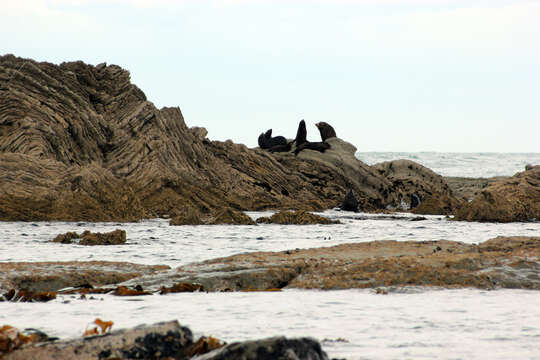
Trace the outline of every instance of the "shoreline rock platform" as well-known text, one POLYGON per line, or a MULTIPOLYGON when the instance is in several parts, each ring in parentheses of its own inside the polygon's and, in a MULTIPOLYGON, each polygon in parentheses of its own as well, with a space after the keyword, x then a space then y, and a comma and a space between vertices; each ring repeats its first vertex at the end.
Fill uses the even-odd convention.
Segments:
POLYGON ((540 289, 540 237, 499 237, 475 245, 452 241, 379 241, 345 244, 330 247, 290 250, 278 252, 258 252, 241 254, 190 264, 174 269, 164 266, 146 266, 127 263, 94 262, 16 263, 0 263, 0 285, 6 292, 12 288, 36 291, 57 291, 62 288, 80 286, 84 280, 92 286, 113 285, 128 289, 138 289, 145 294, 158 292, 167 289, 181 288, 185 291, 264 291, 288 288, 319 289, 329 290, 355 288, 375 288, 393 286, 431 286, 449 288, 471 287, 486 289, 509 288, 540 289))

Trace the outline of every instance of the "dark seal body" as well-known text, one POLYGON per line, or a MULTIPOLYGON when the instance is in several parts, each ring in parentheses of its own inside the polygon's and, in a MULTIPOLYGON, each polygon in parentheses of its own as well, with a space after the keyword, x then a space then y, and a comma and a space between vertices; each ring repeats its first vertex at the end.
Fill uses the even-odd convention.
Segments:
POLYGON ((320 122, 316 124, 316 125, 320 133, 322 141, 326 141, 328 138, 337 137, 336 133, 333 127, 327 123, 325 122, 320 122))
POLYGON ((296 147, 295 151, 295 155, 296 155, 303 150, 308 149, 323 152, 330 148, 330 144, 329 144, 325 142, 305 142, 299 146, 296 147))
POLYGON ((340 205, 341 210, 348 211, 358 212, 358 201, 352 189, 346 194, 341 205, 341 207, 340 205))
POLYGON ((263 149, 270 149, 277 146, 282 146, 286 147, 287 145, 287 141, 285 137, 281 136, 271 137, 272 131, 272 129, 268 129, 266 133, 261 133, 258 139, 258 143, 260 148, 263 149))
POLYGON ((307 142, 307 132, 305 122, 304 120, 301 120, 299 124, 295 140, 296 146, 297 147, 307 142))

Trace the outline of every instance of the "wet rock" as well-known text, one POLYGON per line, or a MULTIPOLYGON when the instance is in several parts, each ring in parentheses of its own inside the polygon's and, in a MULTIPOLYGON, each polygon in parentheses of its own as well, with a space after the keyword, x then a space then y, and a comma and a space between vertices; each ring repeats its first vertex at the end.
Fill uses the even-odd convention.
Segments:
POLYGON ((449 177, 444 178, 455 196, 460 199, 464 199, 467 201, 474 199, 481 191, 489 185, 495 182, 509 178, 501 176, 500 177, 482 178, 449 177))
POLYGON ((282 224, 286 225, 293 224, 297 225, 320 224, 339 224, 340 222, 336 220, 331 220, 325 217, 303 211, 281 211, 269 217, 261 217, 257 219, 256 223, 278 224, 282 224))
POLYGON ((0 263, 0 289, 8 289, 25 290, 31 292, 55 292, 66 287, 79 287, 83 283, 87 288, 120 283, 138 277, 167 271, 171 267, 163 265, 142 265, 123 262, 109 262, 94 261, 90 262, 38 262, 0 263))
POLYGON ((75 232, 70 232, 56 236, 51 242, 56 242, 66 244, 70 244, 75 243, 81 245, 86 245, 90 246, 99 245, 122 245, 126 243, 126 234, 125 230, 116 229, 116 230, 106 233, 93 233, 89 231, 85 231, 80 235, 75 232))
POLYGON ((399 195, 401 202, 397 209, 406 210, 414 208, 414 213, 420 214, 449 215, 454 213, 463 203, 463 201, 454 197, 450 188, 443 177, 437 174, 431 170, 419 164, 409 160, 394 160, 373 165, 373 168, 380 174, 386 177, 392 184, 392 190, 399 195))
POLYGON ((241 211, 230 208, 225 208, 206 214, 204 214, 196 209, 192 208, 186 208, 185 210, 171 219, 170 225, 253 225, 256 223, 247 215, 241 211))
POLYGON ((340 208, 345 211, 349 211, 358 212, 358 200, 354 194, 354 191, 351 189, 346 195, 341 204, 340 208))
POLYGON ((162 296, 163 295, 171 293, 190 292, 200 291, 204 291, 204 287, 200 284, 196 284, 183 282, 181 282, 169 287, 161 287, 159 292, 162 296))
POLYGON ((234 343, 229 344, 219 349, 201 356, 196 357, 193 359, 202 360, 251 359, 265 360, 284 359, 313 360, 328 360, 328 356, 322 349, 320 343, 313 339, 309 338, 288 339, 284 337, 273 337, 267 339, 234 343))
POLYGON ((56 299, 57 293, 49 291, 38 292, 34 292, 23 289, 19 290, 12 289, 7 293, 2 296, 8 301, 17 302, 47 302, 56 299))
POLYGON ((171 321, 148 325, 144 325, 129 329, 113 331, 106 335, 59 341, 52 343, 26 346, 8 354, 3 358, 12 360, 17 359, 39 359, 43 360, 54 359, 60 360, 65 359, 135 359, 186 359, 183 353, 186 348, 193 343, 193 336, 190 329, 179 325, 177 321, 171 321))
POLYGON ((459 287, 473 287, 486 289, 499 288, 515 288, 540 289, 540 277, 533 275, 540 270, 540 237, 506 237, 495 239, 476 245, 450 241, 405 242, 401 241, 376 241, 364 243, 345 244, 331 247, 274 252, 260 252, 236 255, 182 266, 175 271, 156 276, 147 276, 126 282, 125 284, 142 283, 145 288, 157 289, 165 284, 180 282, 201 283, 206 291, 236 291, 293 288, 318 289, 332 289, 431 286, 452 288, 459 287))
POLYGON ((540 219, 540 166, 533 166, 528 170, 516 174, 510 178, 498 181, 491 184, 481 191, 471 202, 467 204, 457 212, 455 217, 457 220, 474 221, 501 222, 536 221, 540 219))

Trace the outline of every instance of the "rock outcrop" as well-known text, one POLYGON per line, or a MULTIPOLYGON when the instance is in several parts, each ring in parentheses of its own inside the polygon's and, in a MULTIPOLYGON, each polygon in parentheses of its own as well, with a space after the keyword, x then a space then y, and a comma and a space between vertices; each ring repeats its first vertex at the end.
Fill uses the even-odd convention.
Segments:
POLYGON ((3 351, 0 348, 0 355, 5 360, 32 359, 50 360, 84 359, 163 359, 186 360, 190 359, 207 360, 236 359, 287 359, 310 360, 327 360, 328 356, 322 349, 319 342, 310 338, 298 338, 288 339, 284 337, 276 337, 259 340, 232 343, 227 345, 212 337, 202 337, 195 341, 192 332, 189 328, 182 326, 176 321, 169 321, 148 325, 141 325, 134 328, 114 331, 101 335, 75 339, 41 343, 37 340, 25 341, 28 345, 3 351))
POLYGON ((399 194, 400 208, 406 210, 410 209, 412 204, 419 201, 419 205, 415 206, 413 212, 419 214, 426 214, 449 215, 463 205, 463 201, 454 197, 451 190, 443 177, 437 174, 431 170, 419 164, 409 160, 394 160, 373 165, 373 168, 391 182, 393 191, 399 194))
POLYGON ((149 275, 169 270, 170 266, 160 265, 144 265, 122 262, 91 261, 93 262, 36 262, 0 263, 0 290, 24 289, 30 292, 53 292, 66 287, 77 287, 83 285, 99 286, 117 283, 145 275, 149 275))
POLYGON ((325 139, 331 148, 322 153, 306 149, 296 157, 290 152, 273 154, 260 149, 248 149, 245 145, 208 140, 206 130, 202 128, 188 128, 178 107, 157 109, 139 88, 131 83, 129 72, 115 65, 100 64, 95 66, 77 62, 69 62, 58 65, 8 55, 0 57, 0 220, 130 221, 161 216, 175 216, 185 207, 193 207, 205 215, 225 208, 244 210, 287 209, 320 210, 337 206, 349 190, 353 189, 359 200, 359 209, 368 211, 388 207, 397 207, 405 194, 389 180, 356 158, 354 146, 336 137, 325 139))
POLYGON ((126 234, 125 230, 117 229, 107 233, 93 233, 89 231, 85 231, 80 235, 75 232, 70 232, 62 234, 57 235, 51 242, 56 242, 66 244, 71 244, 75 243, 79 245, 86 245, 90 246, 101 245, 122 245, 126 243, 126 234))
POLYGON ((532 221, 536 221, 540 220, 540 166, 529 166, 528 170, 516 174, 512 177, 492 183, 486 187, 469 203, 457 212, 455 217, 457 220, 499 222, 532 221))
POLYGON ((370 288, 394 286, 433 286, 449 288, 472 287, 488 289, 507 288, 540 289, 540 278, 536 275, 540 269, 540 237, 499 237, 476 245, 450 241, 405 242, 401 241, 378 241, 340 245, 326 248, 300 249, 277 252, 259 252, 237 255, 186 265, 172 271, 126 281, 126 286, 140 284, 146 288, 157 290, 161 286, 167 286, 179 282, 195 283, 203 286, 206 291, 263 291, 284 288, 327 289, 370 288))
POLYGON ((198 210, 192 207, 185 208, 171 219, 170 225, 255 225, 255 222, 247 215, 241 211, 230 208, 226 208, 214 211, 208 214, 204 214, 198 210))
POLYGON ((281 211, 275 214, 274 214, 269 217, 261 217, 257 219, 257 223, 275 224, 290 225, 292 224, 297 225, 322 224, 326 225, 331 224, 337 224, 341 223, 337 220, 332 220, 322 216, 314 214, 304 211, 281 211))

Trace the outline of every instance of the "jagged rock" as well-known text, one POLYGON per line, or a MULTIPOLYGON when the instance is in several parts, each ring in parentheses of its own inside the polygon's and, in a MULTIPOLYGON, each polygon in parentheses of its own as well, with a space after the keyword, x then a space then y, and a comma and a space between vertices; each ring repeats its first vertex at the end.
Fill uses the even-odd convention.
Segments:
POLYGON ((186 206, 196 208, 204 214, 214 213, 228 207, 241 210, 287 209, 319 210, 336 207, 350 188, 354 190, 362 210, 374 210, 390 206, 397 207, 403 195, 387 179, 354 157, 355 147, 334 136, 325 140, 331 146, 323 153, 306 149, 295 156, 291 153, 273 153, 232 143, 208 140, 203 129, 187 128, 179 108, 156 109, 139 88, 131 83, 129 72, 115 65, 101 64, 94 66, 78 62, 69 62, 58 65, 5 55, 0 57, 0 220, 131 221, 160 216, 174 217, 186 206))
POLYGON ((354 194, 353 190, 349 190, 349 191, 343 200, 340 207, 341 210, 348 211, 358 212, 358 200, 354 194))
POLYGON ((407 210, 411 209, 412 199, 416 197, 415 202, 419 202, 419 205, 415 207, 413 212, 419 214, 437 214, 448 215, 453 214, 456 209, 463 205, 463 201, 454 197, 451 190, 443 177, 437 174, 431 170, 419 164, 409 160, 395 160, 372 165, 377 172, 391 181, 391 185, 392 191, 399 194, 401 204, 397 209, 407 210))
POLYGON ((457 212, 455 217, 457 220, 476 221, 509 222, 540 220, 540 166, 533 166, 528 170, 520 172, 509 178, 492 183, 479 193, 471 202, 467 204, 457 212))
POLYGON ((328 219, 328 218, 307 212, 303 211, 281 211, 269 217, 262 217, 258 218, 256 222, 258 223, 279 224, 283 224, 287 225, 292 224, 298 225, 319 224, 338 224, 341 222, 328 219))
POLYGON ((306 360, 328 360, 327 354, 323 351, 319 342, 310 338, 306 338, 288 339, 284 337, 273 337, 268 339, 231 343, 219 349, 197 357, 192 360, 224 360, 233 359, 266 360, 283 359, 306 360))
POLYGON ((75 243, 81 245, 88 245, 92 246, 97 245, 121 245, 126 243, 126 234, 125 230, 117 229, 107 233, 93 233, 89 231, 85 231, 80 235, 75 232, 69 232, 64 234, 60 234, 54 238, 51 242, 57 242, 65 244, 70 244, 75 243))
POLYGON ((192 127, 189 129, 194 136, 201 141, 207 138, 208 132, 206 128, 202 127, 192 127))

